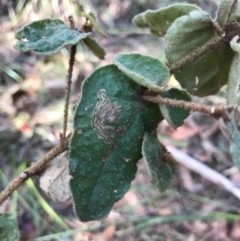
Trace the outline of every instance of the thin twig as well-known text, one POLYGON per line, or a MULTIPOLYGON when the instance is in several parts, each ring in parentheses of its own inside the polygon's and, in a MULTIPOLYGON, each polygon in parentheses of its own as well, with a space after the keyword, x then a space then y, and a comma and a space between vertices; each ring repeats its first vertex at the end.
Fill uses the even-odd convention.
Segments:
POLYGON ((212 20, 212 25, 216 32, 219 36, 224 36, 225 34, 223 30, 220 26, 218 22, 215 20, 213 22, 212 20))
MULTIPOLYGON (((67 126, 68 116, 69 101, 71 88, 72 80, 72 73, 75 60, 75 56, 77 48, 77 45, 73 45, 72 47, 71 45, 70 53, 69 66, 67 78, 67 82, 65 90, 65 99, 63 125, 63 133, 61 137, 61 139, 66 137, 67 126)), ((73 29, 75 28, 75 23, 74 25, 73 17, 71 16, 69 16, 70 28, 73 29)))
POLYGON ((189 64, 194 62, 210 51, 217 48, 223 44, 224 42, 224 38, 221 36, 216 36, 216 37, 210 40, 205 44, 202 46, 198 47, 191 52, 186 55, 179 60, 171 64, 167 64, 171 73, 174 73, 178 71, 189 64))
POLYGON ((203 164, 197 160, 193 158, 179 150, 173 147, 168 146, 167 148, 168 150, 176 161, 177 162, 183 165, 189 169, 197 173, 208 180, 222 187, 229 192, 239 199, 240 199, 240 190, 237 186, 224 176, 207 166, 203 164))
POLYGON ((219 119, 220 117, 227 121, 230 121, 229 112, 233 110, 234 109, 230 106, 225 107, 220 105, 221 106, 209 106, 197 103, 184 101, 182 100, 178 100, 174 99, 164 98, 159 95, 157 96, 143 95, 142 98, 144 100, 156 103, 169 105, 173 107, 176 107, 193 111, 198 111, 209 115, 215 117, 213 118, 219 119))
POLYGON ((49 162, 59 155, 60 154, 67 150, 69 145, 69 140, 71 135, 68 135, 61 143, 57 145, 53 148, 40 159, 39 161, 35 162, 28 168, 24 171, 7 186, 0 194, 0 205, 21 185, 29 178, 40 173, 45 169, 49 162))
POLYGON ((179 71, 181 69, 185 67, 189 64, 194 62, 201 58, 203 56, 215 49, 219 48, 220 46, 225 45, 235 36, 240 33, 240 26, 237 22, 233 22, 228 24, 225 28, 226 29, 225 34, 219 36, 219 35, 211 39, 203 45, 198 47, 191 52, 187 54, 177 61, 173 63, 166 63, 171 73, 175 73, 179 71))

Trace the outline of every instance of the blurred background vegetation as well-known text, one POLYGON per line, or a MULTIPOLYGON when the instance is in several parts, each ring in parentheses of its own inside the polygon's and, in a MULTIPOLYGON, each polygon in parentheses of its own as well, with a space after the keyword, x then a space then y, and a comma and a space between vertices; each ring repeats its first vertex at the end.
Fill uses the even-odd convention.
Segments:
MULTIPOLYGON (((76 24, 79 29, 84 22, 80 15, 79 4, 83 4, 86 10, 92 11, 97 15, 99 23, 109 37, 104 39, 94 32, 93 36, 105 49, 107 53, 105 61, 100 61, 95 57, 84 47, 79 44, 73 76, 73 86, 71 98, 71 109, 78 100, 81 82, 96 68, 112 62, 115 55, 121 52, 137 52, 164 59, 162 40, 149 34, 148 30, 138 29, 132 24, 133 16, 148 9, 155 9, 166 6, 172 3, 187 1, 153 0, 121 0, 101 0, 86 1, 60 0, 33 1, 25 0, 0 0, 0 164, 0 190, 4 189, 10 181, 35 161, 41 157, 58 142, 62 126, 62 121, 65 83, 69 53, 67 49, 54 56, 37 56, 29 52, 21 53, 15 50, 13 46, 16 42, 14 35, 16 31, 24 25, 36 20, 44 18, 58 18, 67 22, 68 15, 73 15, 76 24)), ((71 241, 97 240, 147 240, 190 240, 240 240, 240 233, 239 200, 228 193, 182 166, 177 166, 176 175, 169 190, 164 193, 160 193, 151 185, 143 163, 140 159, 139 170, 130 190, 121 201, 117 203, 107 219, 89 223, 81 223, 74 215, 71 201, 63 204, 56 204, 39 188, 38 177, 31 179, 16 192, 0 208, 0 212, 16 212, 22 240, 48 241, 53 240, 71 241)), ((170 143, 227 176, 236 185, 240 185, 240 176, 233 164, 228 152, 228 142, 220 131, 216 122, 210 118, 200 113, 194 113, 185 122, 184 126, 174 130, 164 122, 159 125, 159 136, 166 144, 170 143)), ((188 0, 189 3, 197 4, 214 17, 219 1, 203 0, 188 0)), ((201 101, 209 104, 224 103, 224 90, 219 96, 209 97, 201 101)), ((72 124, 70 115, 69 130, 72 124)))

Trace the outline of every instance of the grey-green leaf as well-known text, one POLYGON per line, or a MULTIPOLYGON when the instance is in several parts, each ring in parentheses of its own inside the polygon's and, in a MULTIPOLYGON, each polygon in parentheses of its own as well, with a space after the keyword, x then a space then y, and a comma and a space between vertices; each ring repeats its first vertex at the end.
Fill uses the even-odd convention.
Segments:
POLYGON ((171 26, 165 38, 165 48, 167 56, 168 62, 173 63, 177 61, 184 56, 194 50, 198 47, 200 47, 208 41, 214 36, 214 30, 212 26, 212 22, 210 16, 206 12, 202 11, 193 11, 188 14, 177 19, 171 26))
POLYGON ((230 45, 233 51, 238 52, 236 53, 240 54, 240 47, 239 36, 234 36, 232 40, 230 41, 230 45))
POLYGON ((0 213, 0 240, 3 241, 18 241, 20 237, 19 234, 18 226, 16 218, 11 214, 5 213, 0 213))
MULTIPOLYGON (((164 105, 160 104, 159 106, 163 116, 169 124, 170 125, 174 128, 176 128, 180 126, 184 123, 185 118, 187 118, 190 112, 191 111, 181 108, 173 107, 169 105, 164 105)), ((176 88, 172 88, 169 90, 161 93, 162 96, 166 98, 178 100, 191 101, 191 97, 190 96, 185 90, 181 90, 176 88)))
POLYGON ((157 129, 158 124, 162 121, 164 120, 164 118, 159 108, 158 104, 145 101, 143 101, 142 104, 142 114, 144 129, 145 132, 151 132, 157 129))
POLYGON ((172 161, 171 155, 167 151, 165 147, 158 141, 154 134, 146 133, 145 133, 143 142, 142 149, 143 158, 147 168, 152 184, 157 187, 160 191, 164 191, 165 190, 169 187, 172 177, 174 171, 174 167, 172 161))
MULTIPOLYGON (((202 57, 196 60, 193 58, 192 62, 174 73, 175 77, 186 90, 193 95, 204 96, 217 93, 221 87, 225 84, 227 80, 231 62, 233 57, 233 52, 228 46, 224 46, 216 50, 213 50, 202 57)), ((203 11, 194 11, 177 19, 170 27, 165 37, 165 48, 166 56, 171 70, 171 64, 175 63, 192 54, 197 48, 203 48, 211 39, 215 37, 215 30, 211 19, 208 14, 203 11)))
POLYGON ((83 41, 95 56, 96 56, 100 59, 104 59, 106 54, 104 49, 93 39, 89 37, 88 37, 84 39, 83 40, 83 41))
POLYGON ((167 7, 156 10, 148 10, 140 14, 136 15, 133 19, 133 23, 139 27, 142 28, 149 28, 152 34, 159 36, 164 36, 166 33, 168 29, 175 20, 180 17, 186 15, 190 12, 195 10, 199 10, 200 8, 195 5, 182 3, 178 4, 174 4, 167 7))
POLYGON ((234 37, 230 44, 232 49, 236 52, 232 61, 229 75, 228 79, 227 100, 228 105, 233 105, 234 109, 231 114, 231 121, 225 124, 227 126, 226 130, 230 140, 230 152, 232 156, 233 160, 239 169, 240 171, 240 116, 238 108, 238 107, 240 103, 240 93, 239 89, 240 83, 240 52, 239 43, 237 43, 238 39, 237 35, 236 37, 234 37))
POLYGON ((233 159, 233 160, 240 171, 240 133, 233 121, 226 123, 227 127, 227 131, 230 138, 230 152, 233 159))
POLYGON ((135 53, 127 54, 123 53, 118 55, 117 55, 114 61, 114 64, 126 75, 130 78, 137 82, 139 84, 155 91, 159 92, 161 91, 161 87, 163 86, 169 81, 170 75, 168 68, 160 61, 158 59, 148 56, 135 53))
POLYGON ((227 24, 234 20, 235 20, 240 23, 240 5, 239 1, 233 0, 222 0, 222 1, 219 7, 217 15, 217 22, 219 23, 220 27, 223 27, 224 24, 227 24), (230 11, 232 12, 229 12, 230 11))
MULTIPOLYGON (((147 121, 145 108, 147 108, 140 99, 141 87, 124 74, 115 65, 109 65, 96 70, 83 82, 81 98, 75 110, 74 119, 74 130, 72 139, 70 145, 70 161, 69 168, 71 177, 70 186, 73 198, 76 215, 83 221, 88 221, 97 220, 106 217, 110 211, 114 203, 121 199, 128 190, 137 170, 137 163, 141 156, 141 148, 144 131, 144 128, 149 129, 151 128, 143 122, 147 121)), ((155 129, 157 124, 156 119, 152 121, 155 129)), ((156 105, 150 108, 156 109, 156 105)))
POLYGON ((235 55, 231 64, 231 66, 228 78, 227 98, 227 102, 229 106, 230 105, 234 107, 234 108, 231 114, 232 120, 232 121, 238 129, 239 131, 240 129, 240 115, 238 105, 239 107, 240 101, 240 93, 239 89, 240 83, 240 77, 239 79, 240 73, 240 58, 239 44, 231 44, 232 48, 239 52, 235 53, 235 55))
POLYGON ((228 80, 228 81, 227 100, 228 104, 234 106, 235 106, 239 105, 240 101, 240 91, 239 93, 240 80, 239 75, 240 77, 240 57, 238 53, 236 53, 232 62, 228 80))
POLYGON ((75 30, 70 29, 65 23, 58 19, 44 19, 37 21, 33 22, 30 24, 25 26, 17 32, 15 36, 19 41, 14 46, 17 50, 24 51, 32 51, 38 54, 51 55, 56 53, 68 45, 72 45, 76 44, 80 41, 88 37, 92 33, 81 33, 75 30))

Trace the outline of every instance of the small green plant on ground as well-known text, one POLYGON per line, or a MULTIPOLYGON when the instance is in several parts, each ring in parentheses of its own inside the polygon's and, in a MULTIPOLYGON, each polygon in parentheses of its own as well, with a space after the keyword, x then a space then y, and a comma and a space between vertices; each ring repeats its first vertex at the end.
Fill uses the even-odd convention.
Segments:
MULTIPOLYGON (((157 138, 156 129, 159 123, 164 119, 174 128, 180 127, 191 111, 201 111, 225 122, 231 142, 230 151, 236 165, 240 168, 239 151, 240 135, 239 131, 238 106, 240 96, 239 92, 240 14, 240 2, 235 0, 223 0, 218 10, 217 16, 214 20, 205 12, 197 6, 189 4, 175 4, 155 11, 149 10, 134 17, 133 21, 139 28, 149 28, 151 33, 160 37, 164 37, 166 62, 164 63, 155 58, 137 53, 121 53, 116 56, 112 64, 97 69, 88 77, 84 81, 81 88, 81 97, 75 108, 73 129, 71 134, 67 135, 67 124, 72 71, 77 44, 81 41, 100 59, 104 58, 105 52, 91 36, 92 27, 97 30, 101 36, 106 37, 97 24, 95 16, 91 13, 81 12, 86 19, 86 23, 80 31, 75 29, 73 18, 69 17, 70 27, 59 19, 45 19, 31 23, 20 30, 16 33, 17 43, 14 47, 21 51, 32 51, 38 54, 49 55, 55 54, 61 49, 70 45, 70 57, 65 100, 63 132, 60 137, 60 143, 15 179, 10 184, 0 195, 0 204, 29 178, 44 171, 48 163, 64 151, 69 150, 69 171, 70 177, 69 184, 76 215, 83 222, 101 219, 107 217, 114 203, 121 199, 128 190, 137 170, 137 161, 143 157, 152 183, 161 191, 167 190, 174 172, 174 160, 157 138), (228 85, 227 98, 228 106, 207 106, 192 102, 191 95, 202 97, 215 94, 226 84, 228 85), (181 85, 183 89, 171 88, 167 85, 172 74, 181 85)), ((6 218, 17 225, 15 219, 5 214, 0 216, 0 228, 5 230, 2 235, 13 236, 8 226, 2 224, 6 218)))

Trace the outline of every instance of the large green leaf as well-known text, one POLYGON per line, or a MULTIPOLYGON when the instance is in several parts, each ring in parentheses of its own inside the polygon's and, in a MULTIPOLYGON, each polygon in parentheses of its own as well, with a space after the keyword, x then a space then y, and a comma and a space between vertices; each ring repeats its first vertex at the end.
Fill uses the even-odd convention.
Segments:
MULTIPOLYGON (((175 72, 175 77, 180 83, 189 93, 200 96, 204 96, 217 93, 222 86, 226 83, 229 71, 231 61, 233 57, 233 52, 228 46, 224 46, 218 49, 210 51, 210 52, 197 60, 193 59, 191 63, 179 70, 175 72)), ((212 21, 208 14, 203 11, 194 11, 177 19, 170 27, 165 37, 165 50, 167 59, 171 69, 171 64, 181 60, 187 56, 190 56, 197 48, 202 48, 215 36, 215 32, 212 21)))
POLYGON ((168 29, 175 20, 180 17, 186 15, 190 12, 195 10, 199 10, 199 9, 196 5, 188 4, 184 4, 186 3, 182 4, 174 4, 167 7, 156 10, 148 10, 140 14, 136 15, 133 19, 133 23, 139 27, 142 28, 149 28, 152 34, 159 36, 164 36, 166 33, 168 29))
POLYGON ((239 1, 231 0, 222 0, 222 1, 219 7, 217 15, 217 21, 222 28, 225 23, 229 23, 234 20, 235 20, 240 23, 240 5, 239 1), (230 15, 229 14, 228 14, 231 8, 231 6, 234 6, 230 15), (229 17, 228 21, 226 21, 228 16, 229 15, 229 17), (235 4, 233 3, 236 2, 235 4))
POLYGON ((239 91, 240 81, 239 75, 240 77, 240 55, 237 53, 236 53, 231 64, 231 67, 228 80, 228 81, 227 100, 228 104, 234 106, 238 106, 240 102, 240 95, 239 91))
POLYGON ((170 76, 169 70, 167 68, 162 62, 155 58, 135 53, 126 54, 122 53, 122 54, 117 55, 114 61, 114 63, 122 72, 135 81, 141 85, 158 92, 161 91, 161 87, 165 85, 169 80, 170 76))
POLYGON ((56 53, 68 45, 72 45, 76 44, 80 41, 88 37, 92 33, 81 33, 75 30, 70 29, 65 23, 58 19, 42 19, 44 20, 35 21, 30 24, 25 26, 16 33, 15 37, 19 40, 14 47, 19 50, 24 51, 33 51, 39 54, 51 55, 56 53))
POLYGON ((202 11, 191 11, 188 15, 178 18, 171 26, 165 38, 165 47, 168 60, 170 63, 174 63, 187 54, 190 53, 197 48, 201 46, 211 39, 211 38, 215 36, 214 29, 212 26, 212 22, 210 16, 206 12, 202 11))
MULTIPOLYGON (((174 128, 176 128, 180 126, 184 123, 185 118, 187 118, 190 112, 189 110, 186 110, 182 108, 173 107, 169 105, 165 105, 161 104, 159 106, 163 116, 170 125, 174 128)), ((189 95, 185 90, 181 90, 176 88, 172 88, 169 90, 161 93, 162 97, 178 100, 191 101, 191 97, 189 95)))
POLYGON ((237 42, 238 38, 234 38, 231 42, 231 46, 234 51, 236 52, 232 62, 231 65, 228 81, 227 97, 227 101, 229 105, 233 105, 234 109, 231 114, 231 121, 226 123, 226 131, 230 141, 230 151, 232 158, 239 170, 240 170, 240 116, 238 108, 238 107, 240 103, 240 95, 239 91, 240 81, 239 75, 240 75, 240 46, 237 42))
POLYGON ((98 69, 89 76, 83 83, 81 98, 75 110, 74 119, 74 131, 70 146, 70 161, 69 168, 71 177, 70 185, 76 213, 80 220, 85 221, 97 220, 106 217, 110 211, 114 203, 121 199, 128 190, 137 170, 137 162, 141 157, 141 147, 144 131, 156 129, 158 123, 157 119, 162 118, 156 104, 147 104, 140 99, 141 87, 125 75, 115 65, 110 65, 98 69), (150 112, 153 116, 149 117, 150 112))
POLYGON ((144 159, 152 184, 156 186, 160 191, 164 191, 165 190, 169 187, 172 177, 174 170, 172 159, 170 153, 168 153, 166 149, 157 139, 154 134, 145 133, 142 148, 143 159, 144 159))
POLYGON ((83 40, 83 41, 95 56, 96 56, 100 59, 104 59, 106 54, 104 49, 93 39, 89 37, 88 37, 84 39, 83 40))
POLYGON ((228 80, 227 97, 227 101, 228 105, 230 105, 234 107, 234 109, 231 114, 232 120, 232 121, 236 127, 240 130, 240 118, 239 107, 238 109, 240 102, 240 93, 239 89, 240 83, 240 77, 239 79, 240 73, 240 44, 238 43, 239 37, 237 36, 235 37, 234 37, 230 43, 231 48, 235 51, 235 55, 231 64, 228 80))
POLYGON ((15 217, 11 214, 5 213, 0 213, 0 240, 3 241, 18 241, 19 239, 19 233, 17 221, 15 217))

